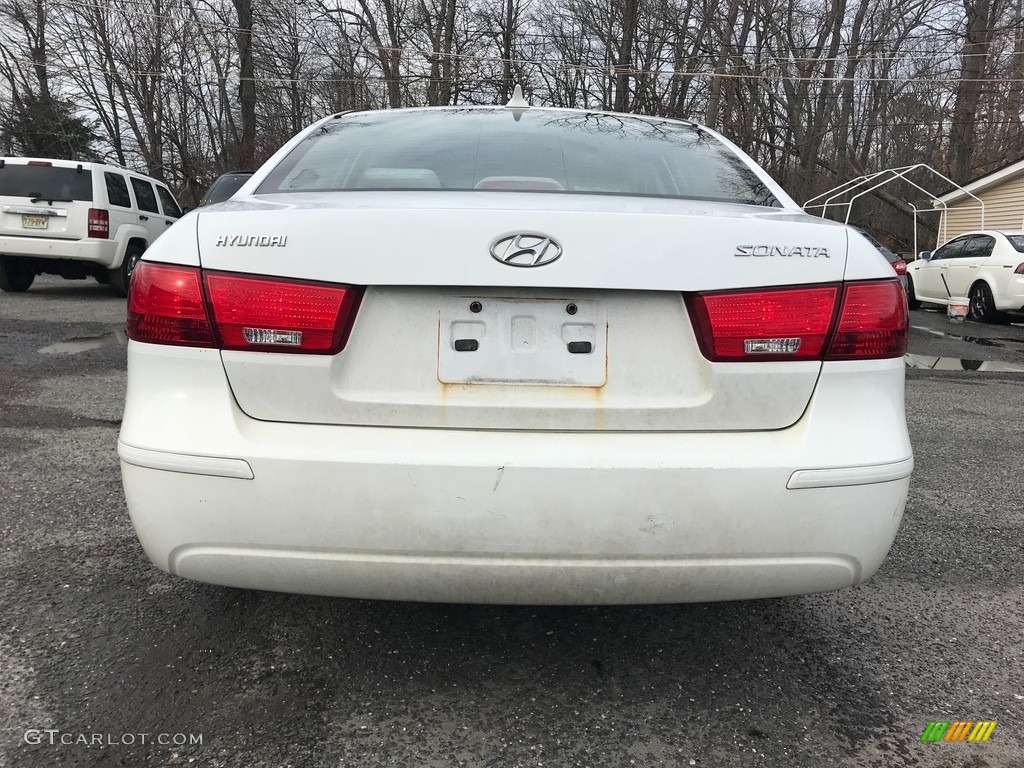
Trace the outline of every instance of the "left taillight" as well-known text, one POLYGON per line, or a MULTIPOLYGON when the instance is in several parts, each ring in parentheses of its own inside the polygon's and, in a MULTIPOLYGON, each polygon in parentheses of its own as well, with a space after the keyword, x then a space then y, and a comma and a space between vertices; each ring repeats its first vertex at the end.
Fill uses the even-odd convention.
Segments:
POLYGON ((335 354, 346 346, 363 291, 360 287, 218 272, 203 271, 199 268, 141 262, 134 273, 129 297, 128 332, 132 340, 174 345, 214 347, 231 350, 317 354, 335 354))
POLYGON ((896 274, 900 276, 907 274, 907 267, 906 262, 902 259, 897 259, 896 261, 892 262, 892 266, 896 274))
POLYGON ((109 212, 104 209, 90 208, 88 211, 88 238, 96 238, 105 239, 109 238, 109 212))
POLYGON ((128 299, 127 332, 130 339, 148 343, 198 347, 215 347, 216 343, 206 309, 199 269, 194 267, 139 262, 133 273, 128 299))
POLYGON ((357 287, 260 277, 208 271, 204 276, 215 325, 222 342, 222 348, 235 350, 324 354, 334 354, 342 350, 347 342, 362 295, 362 289, 357 287))

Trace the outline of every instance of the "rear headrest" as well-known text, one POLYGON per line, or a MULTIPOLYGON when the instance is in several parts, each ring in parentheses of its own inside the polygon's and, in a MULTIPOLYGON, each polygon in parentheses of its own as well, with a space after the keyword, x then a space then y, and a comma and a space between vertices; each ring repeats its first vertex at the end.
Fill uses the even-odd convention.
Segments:
POLYGON ((555 179, 547 177, 525 176, 489 176, 481 179, 475 184, 475 189, 504 190, 527 191, 564 191, 564 186, 555 179))
POLYGON ((367 189, 441 189, 440 179, 433 170, 421 168, 370 168, 363 172, 356 184, 356 188, 367 189))

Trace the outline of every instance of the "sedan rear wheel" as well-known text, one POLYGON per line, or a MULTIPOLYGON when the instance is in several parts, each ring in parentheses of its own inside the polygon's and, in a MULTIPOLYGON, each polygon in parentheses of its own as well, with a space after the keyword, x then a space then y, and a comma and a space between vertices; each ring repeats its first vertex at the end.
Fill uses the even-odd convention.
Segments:
POLYGON ((919 309, 922 303, 916 298, 915 293, 913 279, 907 274, 907 291, 908 305, 909 309, 914 310, 919 309))
POLYGON ((978 282, 972 286, 969 293, 970 307, 970 317, 975 320, 991 323, 998 322, 1001 315, 996 309, 991 291, 986 283, 978 282))
POLYGON ((34 281, 35 273, 24 259, 10 256, 0 256, 0 290, 7 292, 22 292, 27 290, 34 281))

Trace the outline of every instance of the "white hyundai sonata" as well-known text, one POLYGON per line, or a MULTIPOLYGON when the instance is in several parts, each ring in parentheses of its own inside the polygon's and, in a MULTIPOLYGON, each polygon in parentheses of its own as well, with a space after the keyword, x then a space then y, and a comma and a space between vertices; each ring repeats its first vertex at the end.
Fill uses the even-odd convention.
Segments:
POLYGON ((214 584, 278 591, 396 600, 553 604, 657 603, 762 598, 845 588, 871 577, 887 555, 902 516, 913 462, 903 409, 907 303, 893 270, 870 244, 844 227, 807 216, 765 172, 722 136, 692 123, 619 114, 519 107, 481 107, 343 113, 318 122, 289 142, 231 200, 188 215, 147 251, 134 276, 129 302, 128 394, 118 448, 129 512, 149 559, 172 574, 214 584))

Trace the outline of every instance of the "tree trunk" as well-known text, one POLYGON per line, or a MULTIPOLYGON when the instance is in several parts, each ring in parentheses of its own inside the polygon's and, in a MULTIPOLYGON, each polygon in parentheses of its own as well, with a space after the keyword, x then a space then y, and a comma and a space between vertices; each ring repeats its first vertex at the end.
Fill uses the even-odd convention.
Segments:
POLYGON ((633 46, 638 20, 639 0, 622 0, 622 35, 618 51, 615 80, 614 110, 620 112, 628 112, 630 105, 630 72, 632 68, 633 46))
POLYGON ((253 20, 253 0, 233 0, 238 20, 236 38, 239 56, 239 105, 241 128, 240 140, 236 149, 236 161, 238 169, 243 170, 255 168, 255 158, 256 108, 257 99, 252 42, 253 20))
POLYGON ((963 0, 966 17, 966 32, 961 52, 961 78, 957 88, 950 137, 950 146, 952 158, 952 175, 955 181, 962 184, 968 182, 972 177, 978 113, 990 45, 993 37, 995 23, 1000 11, 1000 0, 963 0))

